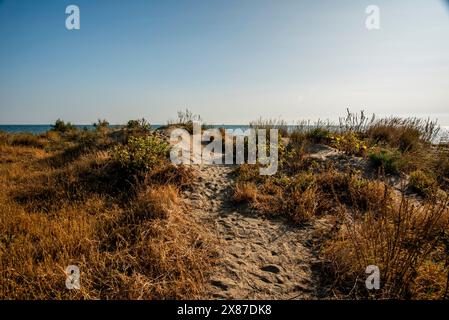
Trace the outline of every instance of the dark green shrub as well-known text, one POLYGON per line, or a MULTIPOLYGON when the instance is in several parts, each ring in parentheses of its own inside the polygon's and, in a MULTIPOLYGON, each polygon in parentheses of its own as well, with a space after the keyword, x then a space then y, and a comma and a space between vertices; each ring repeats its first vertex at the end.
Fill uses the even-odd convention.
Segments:
POLYGON ((150 132, 151 130, 151 126, 149 122, 143 118, 141 119, 133 120, 129 120, 127 123, 126 127, 128 130, 135 131, 150 132))
POLYGON ((369 157, 373 165, 378 168, 382 168, 386 173, 397 173, 399 170, 399 164, 400 154, 396 151, 392 151, 388 149, 377 149, 379 150, 374 150, 369 153, 369 157))
POLYGON ((60 119, 58 119, 52 127, 52 131, 62 132, 63 133, 73 130, 77 129, 76 128, 72 123, 68 122, 67 123, 60 119))

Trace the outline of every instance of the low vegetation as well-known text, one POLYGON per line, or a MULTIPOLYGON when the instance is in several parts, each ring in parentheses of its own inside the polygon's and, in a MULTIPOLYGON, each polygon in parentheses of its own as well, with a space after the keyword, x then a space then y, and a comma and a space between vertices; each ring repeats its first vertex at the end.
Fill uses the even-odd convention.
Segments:
POLYGON ((281 119, 271 119, 265 120, 261 118, 258 119, 258 120, 250 122, 250 127, 256 129, 263 129, 267 130, 274 129, 278 130, 279 133, 281 137, 285 137, 288 136, 288 127, 286 122, 281 119))
POLYGON ((180 199, 180 190, 192 179, 188 168, 172 166, 167 158, 167 146, 142 122, 129 124, 125 128, 113 130, 106 125, 107 121, 99 121, 94 131, 80 130, 58 119, 51 131, 41 135, 1 133, 0 138, 0 260, 0 299, 160 299, 197 298, 202 294, 204 281, 212 261, 209 234, 194 222, 191 216, 187 214, 180 199), (69 290, 65 289, 66 269, 70 265, 79 266, 81 274, 81 290, 69 290), (141 136, 143 129, 147 132, 147 136, 141 136))
MULTIPOLYGON (((163 130, 167 129, 174 128, 174 127, 184 129, 190 133, 191 135, 193 132, 193 126, 195 122, 201 122, 201 116, 197 114, 194 114, 193 112, 186 108, 187 109, 178 111, 178 115, 176 120, 174 121, 168 121, 167 125, 161 127, 159 130, 163 130)), ((205 124, 202 124, 202 128, 206 128, 205 124)))
POLYGON ((417 170, 411 173, 409 177, 409 187, 415 192, 422 196, 427 198, 431 197, 436 194, 438 188, 438 184, 435 178, 431 175, 424 172, 425 171, 417 170))
POLYGON ((376 120, 374 116, 369 118, 363 114, 352 114, 348 112, 347 116, 340 119, 339 125, 317 123, 313 125, 302 123, 288 133, 289 140, 280 169, 274 176, 264 177, 257 175, 258 165, 242 165, 235 170, 237 180, 234 193, 234 201, 258 214, 280 217, 301 227, 313 227, 315 221, 325 219, 331 226, 312 241, 319 260, 320 273, 325 276, 321 283, 322 296, 343 298, 448 299, 449 269, 449 249, 448 174, 448 149, 444 146, 437 146, 433 143, 438 129, 437 124, 428 120, 390 118, 376 120), (381 290, 368 291, 365 285, 365 268, 370 265, 379 266, 381 277, 381 290), (333 150, 330 156, 315 158, 309 153, 320 149, 333 150))
POLYGON ((142 175, 151 170, 159 166, 166 164, 169 153, 169 144, 160 138, 154 135, 149 135, 145 137, 130 137, 125 145, 116 145, 112 151, 112 159, 118 163, 121 169, 131 176, 136 175, 142 175))
POLYGON ((442 299, 447 298, 447 250, 448 236, 447 232, 448 222, 448 205, 447 201, 437 204, 430 204, 423 206, 415 206, 403 196, 395 201, 381 201, 377 207, 366 211, 342 211, 341 218, 343 222, 339 230, 323 249, 323 254, 327 262, 324 267, 326 273, 332 277, 334 291, 343 296, 354 298, 425 299, 442 299), (381 290, 367 291, 365 285, 365 268, 371 265, 379 266, 381 278, 381 290))
MULTIPOLYGON (((178 119, 155 131, 145 119, 132 120, 120 128, 111 128, 106 120, 98 120, 94 130, 81 130, 59 119, 50 131, 39 135, 0 133, 0 282, 0 299, 190 299, 203 297, 205 281, 216 257, 211 234, 188 213, 181 199, 181 191, 192 183, 193 173, 188 167, 172 165, 169 160, 169 146, 162 132, 177 126, 192 132, 194 121, 201 119, 187 110, 178 114, 178 119), (81 290, 65 290, 66 268, 70 264, 81 269, 81 290)), ((319 286, 319 296, 325 298, 366 299, 447 299, 449 287, 449 150, 447 146, 434 144, 438 126, 429 120, 389 118, 384 119, 349 113, 336 124, 302 122, 292 129, 279 119, 267 121, 260 119, 250 124, 255 129, 279 129, 279 169, 273 176, 260 176, 258 164, 244 164, 234 167, 235 182, 231 199, 235 206, 250 213, 284 221, 300 229, 312 230, 308 245, 316 258, 316 281, 319 286), (382 287, 378 290, 366 290, 366 268, 369 264, 379 267, 382 287)))

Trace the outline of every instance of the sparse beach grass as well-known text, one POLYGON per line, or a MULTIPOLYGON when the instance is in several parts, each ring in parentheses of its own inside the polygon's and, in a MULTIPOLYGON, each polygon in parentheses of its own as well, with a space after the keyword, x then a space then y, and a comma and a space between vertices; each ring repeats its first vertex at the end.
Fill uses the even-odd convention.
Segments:
POLYGON ((93 132, 70 129, 59 121, 54 130, 40 136, 4 134, 0 147, 0 264, 0 299, 150 299, 195 298, 202 292, 203 279, 211 263, 207 232, 193 222, 180 201, 179 191, 190 177, 189 170, 173 168, 166 156, 163 142, 151 133, 145 139, 139 136, 144 127, 134 126, 121 131, 109 131, 105 126, 93 132), (72 263, 81 269, 81 290, 66 290, 65 285, 65 268, 72 263))
MULTIPOLYGON (((194 299, 204 297, 216 262, 225 264, 216 253, 213 225, 200 224, 184 201, 185 197, 202 198, 192 189, 197 178, 191 167, 171 165, 165 131, 177 126, 189 130, 197 117, 187 111, 179 114, 178 120, 154 132, 145 120, 131 120, 122 128, 110 129, 106 120, 99 120, 93 131, 80 130, 59 119, 52 130, 40 135, 0 133, 0 299, 194 299), (73 264, 81 269, 81 290, 65 290, 66 267, 73 264)), ((259 120, 251 123, 251 128, 278 129, 280 134, 279 170, 273 176, 259 175, 259 164, 242 164, 233 168, 232 178, 216 173, 230 185, 228 210, 252 213, 248 226, 258 228, 253 219, 280 219, 304 238, 300 245, 308 252, 300 258, 313 257, 314 273, 306 273, 315 289, 308 298, 448 299, 449 266, 449 218, 447 193, 449 189, 449 153, 447 147, 431 143, 437 128, 436 123, 414 119, 376 119, 348 113, 337 125, 319 123, 314 126, 299 125, 291 131, 282 120, 259 120), (378 266, 381 273, 381 290, 369 291, 365 288, 365 269, 369 264, 378 266), (328 227, 319 229, 317 222, 328 227)), ((264 270, 279 272, 292 266, 264 266, 264 270)), ((226 279, 212 281, 227 289, 226 279)), ((217 197, 210 193, 210 205, 216 205, 217 197)), ((205 181, 202 192, 210 192, 205 181)), ((239 297, 239 291, 232 291, 233 297, 239 297)), ((262 286, 272 281, 265 277, 262 286)), ((239 223, 237 219, 225 223, 239 223)), ((280 250, 276 255, 288 254, 280 250)), ((230 254, 227 259, 238 259, 230 254)))
POLYGON ((373 117, 348 113, 345 118, 340 118, 340 126, 318 124, 306 126, 300 125, 289 134, 289 143, 280 169, 274 176, 262 178, 256 174, 258 165, 242 165, 235 170, 237 182, 234 194, 235 201, 239 203, 245 202, 251 211, 267 216, 280 216, 304 228, 325 216, 333 216, 329 219, 333 224, 327 235, 321 234, 314 246, 320 261, 320 271, 324 279, 321 296, 330 298, 447 299, 449 274, 448 265, 449 240, 447 231, 449 226, 447 175, 447 147, 431 144, 438 129, 436 123, 415 119, 390 118, 377 120, 373 117), (369 292, 365 287, 365 269, 369 264, 378 266, 383 277, 381 290, 369 292))

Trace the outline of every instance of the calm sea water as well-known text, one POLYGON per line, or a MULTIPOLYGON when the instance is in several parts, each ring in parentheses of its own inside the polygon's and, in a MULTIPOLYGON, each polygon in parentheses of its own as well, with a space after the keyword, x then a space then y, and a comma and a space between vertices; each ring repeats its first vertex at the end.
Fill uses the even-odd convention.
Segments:
MULTIPOLYGON (((0 125, 0 131, 11 133, 25 133, 40 134, 45 132, 51 129, 53 125, 47 124, 41 125, 0 125)), ((444 141, 449 142, 449 126, 442 126, 438 136, 436 137, 435 142, 444 141)), ((247 125, 217 125, 211 127, 223 127, 229 129, 235 129, 239 128, 244 129, 250 127, 247 125)), ((90 130, 94 130, 95 127, 92 125, 76 125, 77 128, 81 129, 90 130)), ((152 125, 151 128, 156 129, 162 125, 152 125)), ((112 125, 109 127, 116 128, 121 127, 118 125, 112 125)))
MULTIPOLYGON (((41 125, 0 125, 0 131, 2 131, 10 133, 25 133, 40 134, 52 129, 52 125, 48 124, 45 124, 41 125)), ((86 128, 86 130, 93 130, 95 126, 91 125, 75 125, 77 128, 82 129, 86 128)), ((118 126, 110 126, 113 127, 120 127, 118 126)))
MULTIPOLYGON (((39 134, 44 133, 52 128, 52 124, 44 124, 42 125, 0 125, 0 131, 11 133, 26 133, 39 134)), ((211 127, 224 127, 228 129, 235 129, 240 128, 244 129, 249 127, 249 125, 217 125, 211 127)), ((74 126, 80 129, 90 130, 94 130, 96 128, 92 125, 76 125, 74 126)), ((153 130, 158 128, 163 125, 151 125, 153 130)), ((111 128, 119 128, 121 125, 110 125, 111 128)))

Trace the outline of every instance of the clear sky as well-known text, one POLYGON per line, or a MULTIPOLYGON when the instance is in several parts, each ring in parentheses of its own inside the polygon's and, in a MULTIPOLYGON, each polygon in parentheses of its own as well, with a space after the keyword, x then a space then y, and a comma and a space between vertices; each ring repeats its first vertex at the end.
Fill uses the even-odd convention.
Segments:
POLYGON ((123 123, 129 119, 144 117, 154 124, 176 118, 176 111, 187 107, 212 124, 243 124, 260 117, 281 117, 291 122, 306 118, 334 118, 344 114, 347 106, 355 111, 361 109, 381 115, 413 115, 436 118, 444 125, 449 125, 449 1, 436 0, 178 0, 139 1, 74 0, 68 1, 0 0, 0 124, 46 124, 60 118, 80 124, 92 123, 98 118, 106 118, 112 123, 123 123), (81 29, 69 31, 65 28, 65 7, 71 4, 79 5, 81 15, 81 29), (380 30, 367 31, 365 9, 370 3, 380 7, 380 30))

